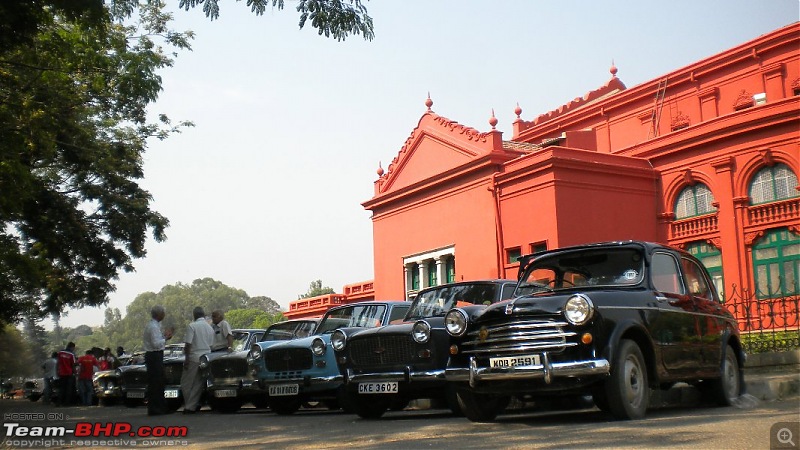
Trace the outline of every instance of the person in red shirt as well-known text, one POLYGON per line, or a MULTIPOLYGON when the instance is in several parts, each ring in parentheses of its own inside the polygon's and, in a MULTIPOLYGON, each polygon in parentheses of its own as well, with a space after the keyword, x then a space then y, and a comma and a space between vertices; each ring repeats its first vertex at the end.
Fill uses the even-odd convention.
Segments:
POLYGON ((75 380, 74 375, 77 362, 74 352, 75 348, 75 342, 69 342, 65 349, 58 352, 57 359, 57 369, 59 393, 59 406, 66 406, 72 404, 74 396, 75 386, 75 380))
POLYGON ((99 367, 98 361, 91 351, 93 350, 87 350, 85 354, 78 358, 79 373, 78 378, 78 390, 82 404, 86 406, 91 406, 93 389, 92 379, 95 369, 99 367))

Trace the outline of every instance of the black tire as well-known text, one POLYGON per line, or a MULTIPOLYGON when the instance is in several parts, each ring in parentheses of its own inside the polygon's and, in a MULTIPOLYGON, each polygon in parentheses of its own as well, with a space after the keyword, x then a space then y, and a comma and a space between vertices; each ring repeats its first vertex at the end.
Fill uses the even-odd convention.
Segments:
POLYGON ((144 404, 143 400, 139 399, 137 399, 125 398, 123 401, 124 405, 129 408, 135 408, 144 404))
POLYGON ((99 405, 105 407, 112 406, 116 405, 118 399, 115 397, 101 397, 103 398, 99 398, 99 405))
POLYGON ((342 385, 337 392, 337 402, 344 413, 355 414, 356 411, 351 399, 342 385))
POLYGON ((734 350, 731 346, 726 346, 725 354, 721 366, 719 379, 709 381, 709 393, 713 402, 721 406, 731 406, 737 398, 741 395, 742 391, 743 381, 739 367, 739 363, 734 350))
POLYGON ((338 400, 325 400, 321 402, 323 406, 329 410, 334 411, 341 409, 338 400))
POLYGON ((497 415, 506 408, 510 401, 510 397, 499 397, 483 394, 475 393, 467 389, 459 389, 457 392, 457 398, 461 412, 470 420, 474 422, 493 422, 497 415))
POLYGON ((605 390, 609 411, 615 418, 623 420, 640 419, 644 417, 649 403, 649 389, 647 368, 641 350, 634 341, 623 339, 619 344, 617 351, 612 360, 610 377, 605 381, 605 390))
POLYGON ((292 415, 300 409, 301 405, 301 401, 297 399, 274 399, 270 401, 270 406, 272 410, 276 413, 280 415, 292 415))
POLYGON ((183 403, 182 399, 177 399, 169 398, 171 399, 166 399, 166 404, 168 411, 174 412, 178 410, 182 405, 183 407, 183 403))
POLYGON ((592 391, 592 398, 597 408, 604 412, 610 412, 609 403, 604 384, 593 386, 592 391))
POLYGON ((448 408, 449 408, 454 416, 459 417, 463 417, 464 415, 460 404, 458 400, 458 397, 455 386, 448 384, 445 389, 446 389, 446 400, 448 408))
POLYGON ((259 396, 251 399, 251 402, 255 408, 261 409, 265 409, 269 407, 269 402, 268 397, 264 396, 259 396))
POLYGON ((228 399, 211 399, 209 402, 209 406, 213 411, 225 414, 235 413, 243 406, 240 400, 233 398, 228 399))
POLYGON ((379 419, 388 410, 391 405, 393 400, 385 398, 377 397, 373 395, 367 395, 358 397, 351 396, 350 401, 356 414, 363 419, 379 419))

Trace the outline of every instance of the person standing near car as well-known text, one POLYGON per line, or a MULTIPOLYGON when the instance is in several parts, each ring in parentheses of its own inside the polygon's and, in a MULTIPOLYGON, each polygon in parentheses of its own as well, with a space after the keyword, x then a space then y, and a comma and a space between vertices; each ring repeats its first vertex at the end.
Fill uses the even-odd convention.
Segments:
POLYGON ((145 352, 145 363, 147 374, 147 407, 148 415, 161 415, 169 413, 164 395, 164 387, 165 383, 164 376, 163 356, 166 341, 172 337, 172 331, 168 329, 162 333, 161 324, 165 316, 165 308, 160 305, 156 305, 151 308, 151 319, 145 327, 143 342, 143 348, 145 352))
POLYGON ((78 378, 78 390, 81 402, 85 406, 91 406, 93 389, 92 381, 94 372, 99 366, 99 364, 91 349, 86 351, 84 355, 78 358, 78 365, 79 369, 78 378))
POLYGON ((212 327, 215 334, 214 341, 210 351, 224 351, 222 350, 232 351, 233 341, 233 336, 230 324, 224 319, 224 313, 220 310, 214 310, 212 313, 212 327))
POLYGON ((184 337, 185 345, 184 350, 185 358, 181 381, 181 385, 184 401, 184 414, 192 414, 199 410, 199 403, 203 382, 199 368, 199 360, 201 356, 210 352, 214 339, 215 334, 213 329, 206 320, 203 307, 194 307, 193 314, 194 321, 190 323, 184 337))
POLYGON ((59 406, 65 406, 70 405, 74 401, 75 383, 75 370, 77 362, 75 354, 75 342, 69 342, 64 350, 59 351, 57 355, 57 371, 59 391, 59 406))
POLYGON ((58 359, 57 361, 58 354, 57 352, 53 352, 50 357, 42 365, 44 381, 43 394, 43 404, 49 404, 52 396, 54 384, 57 382, 57 373, 56 371, 58 359))

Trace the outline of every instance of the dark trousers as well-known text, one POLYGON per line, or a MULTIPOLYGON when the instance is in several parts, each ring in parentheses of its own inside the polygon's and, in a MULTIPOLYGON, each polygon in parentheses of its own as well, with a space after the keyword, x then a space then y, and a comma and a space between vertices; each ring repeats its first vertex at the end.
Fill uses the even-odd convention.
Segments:
POLYGON ((72 375, 65 375, 58 378, 59 386, 59 402, 61 406, 73 405, 74 401, 74 397, 76 388, 75 383, 75 377, 72 375))
POLYGON ((163 414, 167 412, 167 407, 164 392, 165 385, 164 378, 163 351, 149 351, 145 353, 145 363, 147 371, 147 388, 148 414, 163 414))

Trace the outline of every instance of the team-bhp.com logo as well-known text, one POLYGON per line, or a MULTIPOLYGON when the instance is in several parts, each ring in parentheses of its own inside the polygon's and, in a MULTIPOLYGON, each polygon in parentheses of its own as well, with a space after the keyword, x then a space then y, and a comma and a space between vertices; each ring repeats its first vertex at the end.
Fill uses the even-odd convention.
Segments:
POLYGON ((130 423, 124 422, 111 423, 87 422, 77 422, 74 428, 69 428, 62 426, 24 426, 17 423, 3 423, 6 438, 41 438, 46 437, 50 438, 65 437, 69 436, 83 438, 101 437, 106 438, 126 437, 145 438, 180 438, 188 436, 188 426, 142 426, 134 429, 130 423))

